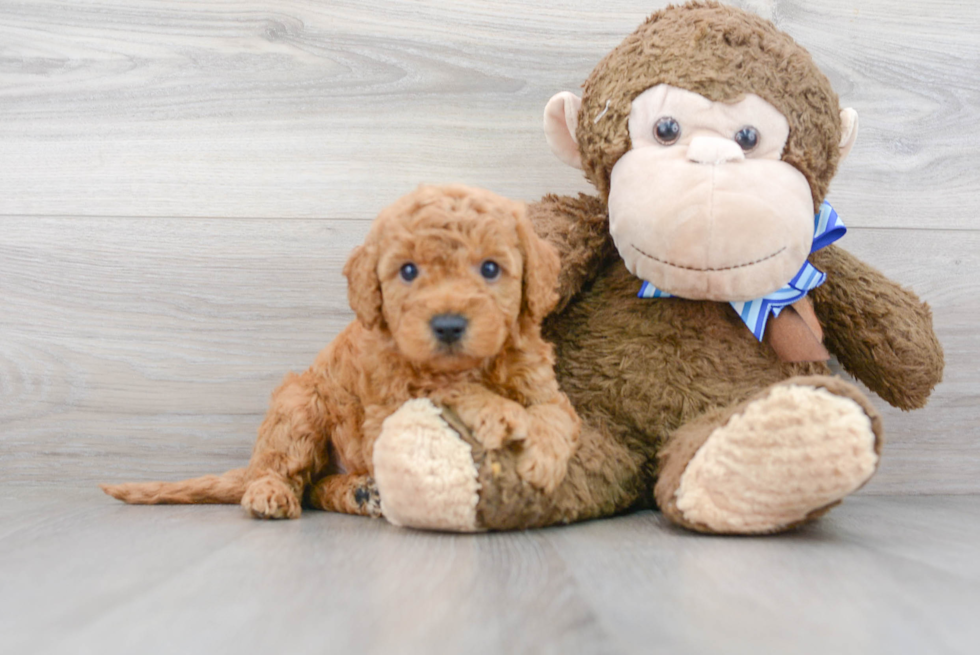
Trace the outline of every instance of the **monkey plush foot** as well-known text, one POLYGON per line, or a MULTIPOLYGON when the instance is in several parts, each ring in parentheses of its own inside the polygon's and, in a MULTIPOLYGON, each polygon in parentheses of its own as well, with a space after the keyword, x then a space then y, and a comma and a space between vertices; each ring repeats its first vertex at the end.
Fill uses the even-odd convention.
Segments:
POLYGON ((683 526, 703 532, 738 534, 777 533, 820 515, 868 481, 877 468, 880 420, 857 388, 834 378, 812 377, 776 385, 754 399, 730 411, 719 413, 678 432, 663 454, 661 478, 657 485, 658 502, 667 516, 683 526))
POLYGON ((467 429, 426 399, 410 400, 384 421, 381 433, 374 445, 374 478, 380 495, 382 514, 390 523, 408 527, 459 532, 480 531, 477 518, 480 485, 471 447, 459 434, 467 429))

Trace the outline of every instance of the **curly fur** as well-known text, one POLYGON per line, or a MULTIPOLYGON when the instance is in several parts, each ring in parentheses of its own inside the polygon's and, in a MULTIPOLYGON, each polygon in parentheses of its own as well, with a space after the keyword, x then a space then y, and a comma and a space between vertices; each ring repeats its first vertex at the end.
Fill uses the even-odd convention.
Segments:
POLYGON ((380 213, 363 244, 353 252, 345 268, 350 303, 358 318, 321 352, 309 371, 289 375, 274 393, 248 467, 188 481, 103 485, 105 492, 129 503, 242 503, 255 517, 294 518, 300 515, 302 498, 317 508, 377 516, 379 506, 371 478, 373 446, 385 418, 410 398, 429 397, 450 407, 472 427, 484 446, 494 450, 514 442, 525 480, 550 491, 561 481, 578 438, 578 419, 567 398, 559 391, 553 369, 553 349, 541 338, 540 321, 555 305, 558 259, 552 248, 536 236, 525 216, 525 206, 479 189, 452 186, 419 188, 380 213), (463 340, 448 346, 436 339, 429 326, 433 315, 457 313, 469 320, 463 340), (487 281, 479 272, 481 263, 489 258, 500 264, 500 279, 487 281), (408 283, 398 273, 405 262, 415 263, 420 275, 408 283))

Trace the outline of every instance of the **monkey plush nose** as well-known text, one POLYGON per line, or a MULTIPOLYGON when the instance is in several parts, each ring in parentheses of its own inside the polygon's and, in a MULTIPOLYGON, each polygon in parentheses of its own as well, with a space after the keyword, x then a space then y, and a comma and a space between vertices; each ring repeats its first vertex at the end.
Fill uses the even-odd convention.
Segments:
POLYGON ((468 324, 467 320, 464 316, 457 314, 441 314, 433 317, 430 322, 431 329, 437 340, 447 345, 459 341, 463 336, 468 324))
POLYGON ((687 156, 690 161, 703 164, 720 164, 730 162, 743 161, 745 157, 742 148, 733 140, 716 137, 695 137, 688 148, 687 156))

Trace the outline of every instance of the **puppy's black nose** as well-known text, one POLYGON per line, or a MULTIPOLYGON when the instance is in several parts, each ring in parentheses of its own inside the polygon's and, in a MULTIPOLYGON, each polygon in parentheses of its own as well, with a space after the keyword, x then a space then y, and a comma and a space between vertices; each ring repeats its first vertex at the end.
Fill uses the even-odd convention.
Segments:
POLYGON ((458 314, 441 314, 433 317, 430 322, 430 325, 434 335, 439 341, 445 344, 451 344, 459 341, 462 337, 467 327, 468 323, 467 319, 463 316, 458 314))

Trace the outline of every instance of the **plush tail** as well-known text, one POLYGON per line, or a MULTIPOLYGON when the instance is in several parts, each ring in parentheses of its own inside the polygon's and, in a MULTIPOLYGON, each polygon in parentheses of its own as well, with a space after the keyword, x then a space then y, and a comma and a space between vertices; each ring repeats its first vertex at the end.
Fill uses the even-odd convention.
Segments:
POLYGON ((207 475, 202 477, 176 482, 125 483, 116 485, 103 484, 99 487, 107 494, 115 498, 131 504, 236 504, 240 502, 245 490, 245 468, 231 470, 221 475, 207 475))

